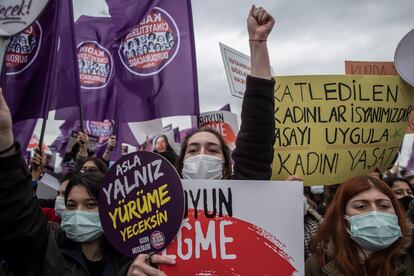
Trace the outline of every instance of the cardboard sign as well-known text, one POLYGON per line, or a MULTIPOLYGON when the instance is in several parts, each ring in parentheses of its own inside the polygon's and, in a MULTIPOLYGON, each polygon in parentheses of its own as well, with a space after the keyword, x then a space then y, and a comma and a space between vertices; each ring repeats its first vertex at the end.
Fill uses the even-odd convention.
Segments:
POLYGON ((325 185, 341 183, 352 176, 370 173, 377 167, 384 170, 392 166, 395 160, 407 126, 412 103, 414 99, 414 89, 395 76, 369 76, 333 75, 331 76, 302 76, 276 77, 275 96, 276 107, 275 109, 276 137, 272 179, 284 180, 290 175, 297 175, 303 178, 305 185, 325 185))
POLYGON ((198 124, 199 127, 209 127, 214 129, 221 134, 225 141, 227 145, 232 151, 235 147, 235 144, 239 128, 238 127, 237 115, 233 113, 226 111, 215 111, 213 112, 208 112, 202 113, 197 116, 198 124))
POLYGON ((231 94, 236 97, 243 98, 246 86, 246 77, 250 74, 251 66, 250 57, 232 48, 221 43, 219 43, 222 56, 227 78, 229 83, 231 94))
POLYGON ((367 61, 345 61, 345 74, 356 75, 397 75, 396 68, 395 70, 394 62, 389 62, 385 61, 381 62, 367 61))
POLYGON ((130 128, 135 138, 138 142, 140 144, 142 144, 146 142, 148 137, 152 137, 156 135, 158 135, 163 132, 162 120, 160 119, 154 119, 154 120, 139 122, 127 123, 130 128))
POLYGON ((101 187, 99 204, 100 220, 106 237, 117 250, 125 255, 130 256, 152 252, 158 252, 166 248, 175 237, 182 221, 184 208, 184 194, 179 176, 172 165, 163 157, 154 153, 141 151, 125 155, 112 165, 101 187))
POLYGON ((304 275, 304 230, 303 207, 303 188, 301 182, 248 181, 227 180, 183 180, 185 192, 186 208, 185 216, 176 239, 162 254, 177 260, 174 266, 162 265, 161 269, 168 275, 283 275, 304 275))
POLYGON ((108 120, 102 121, 104 122, 86 120, 88 121, 84 121, 84 126, 88 135, 96 136, 99 137, 98 143, 101 145, 106 143, 110 137, 113 133, 114 127, 114 121, 108 120))

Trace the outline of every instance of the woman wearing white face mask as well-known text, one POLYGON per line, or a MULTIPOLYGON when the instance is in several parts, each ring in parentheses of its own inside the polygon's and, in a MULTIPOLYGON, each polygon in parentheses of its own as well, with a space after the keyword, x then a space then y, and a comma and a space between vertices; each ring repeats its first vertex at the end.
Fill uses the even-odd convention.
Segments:
POLYGON ((404 213, 390 188, 378 178, 367 176, 359 176, 344 182, 339 188, 329 208, 316 237, 312 244, 311 254, 306 263, 306 275, 333 275, 337 276, 348 275, 386 276, 391 275, 405 276, 414 275, 414 261, 411 255, 405 252, 410 242, 408 227, 404 213))
POLYGON ((275 127, 274 116, 274 81, 271 77, 271 73, 268 52, 266 44, 267 38, 274 25, 274 18, 262 8, 252 7, 247 21, 251 56, 251 74, 247 78, 246 89, 243 101, 241 116, 241 126, 236 142, 236 148, 232 155, 234 162, 234 171, 232 173, 230 153, 221 135, 211 129, 200 129, 186 137, 182 145, 181 151, 176 164, 177 170, 183 178, 194 179, 240 179, 269 180, 271 176, 271 165, 274 155, 273 145, 275 137, 274 132, 275 127))
MULTIPOLYGON (((275 107, 274 102, 274 87, 275 83, 271 76, 270 65, 267 46, 267 39, 275 23, 273 17, 264 9, 253 5, 249 13, 247 20, 251 58, 251 74, 247 77, 246 89, 241 114, 242 123, 236 141, 236 148, 232 155, 234 162, 233 171, 231 163, 230 153, 221 135, 212 129, 200 129, 186 137, 182 144, 181 151, 176 163, 177 172, 185 179, 240 179, 269 180, 271 176, 271 165, 274 155, 273 145, 275 138, 274 131, 275 127, 274 114, 275 107)), ((175 261, 165 256, 140 254, 133 262, 128 272, 128 276, 139 275, 166 275, 148 264, 156 265, 160 263, 173 265, 175 261)))

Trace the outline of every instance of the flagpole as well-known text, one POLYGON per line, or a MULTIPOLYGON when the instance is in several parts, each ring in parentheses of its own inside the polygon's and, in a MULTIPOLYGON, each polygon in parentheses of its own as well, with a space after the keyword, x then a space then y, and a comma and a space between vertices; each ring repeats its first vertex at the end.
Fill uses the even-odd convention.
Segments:
MULTIPOLYGON (((46 98, 43 113, 43 118, 41 132, 39 140, 39 152, 42 152, 43 144, 43 143, 48 116, 50 103, 50 97, 52 84, 54 79, 51 75, 55 75, 53 70, 55 65, 55 59, 57 48, 57 40, 59 39, 54 39, 52 43, 53 43, 52 49, 52 53, 51 57, 49 61, 49 65, 46 86, 46 98)), ((55 24, 54 29, 54 35, 56 36, 57 33, 60 26, 60 8, 61 0, 55 0, 57 1, 56 8, 55 8, 59 13, 55 12, 55 16, 59 16, 57 24, 55 24)), ((57 93, 57 91, 53 92, 57 93)))
MULTIPOLYGON (((72 52, 73 58, 75 61, 75 70, 74 74, 75 80, 76 86, 75 84, 76 94, 78 98, 79 106, 79 108, 80 128, 83 133, 84 131, 83 119, 84 120, 82 105, 82 101, 80 85, 79 69, 77 53, 77 48, 74 48, 76 49, 72 52)), ((73 6, 73 1, 69 1, 70 13, 71 20, 74 21, 73 6)), ((71 31, 72 41, 76 42, 74 31, 72 33, 71 31)))

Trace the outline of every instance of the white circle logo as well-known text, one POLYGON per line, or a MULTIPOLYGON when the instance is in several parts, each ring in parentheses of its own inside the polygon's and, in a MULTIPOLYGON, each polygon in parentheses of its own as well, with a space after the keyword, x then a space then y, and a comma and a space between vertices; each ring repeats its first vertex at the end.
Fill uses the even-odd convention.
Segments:
POLYGON ((112 74, 113 63, 111 54, 108 50, 94 41, 86 41, 81 43, 77 47, 77 54, 79 67, 80 83, 82 88, 87 89, 97 89, 105 87, 107 85, 112 74))
POLYGON ((144 19, 144 20, 123 38, 118 52, 123 65, 133 74, 141 76, 148 76, 156 74, 165 68, 175 57, 179 49, 180 43, 180 35, 178 27, 172 17, 164 10, 156 6, 144 19))

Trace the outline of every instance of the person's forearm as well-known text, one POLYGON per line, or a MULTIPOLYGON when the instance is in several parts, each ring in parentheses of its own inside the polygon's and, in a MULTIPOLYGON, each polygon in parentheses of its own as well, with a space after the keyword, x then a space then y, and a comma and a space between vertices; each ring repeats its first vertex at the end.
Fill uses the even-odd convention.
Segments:
POLYGON ((14 144, 14 138, 11 129, 10 129, 3 132, 0 132, 0 157, 5 157, 10 156, 16 153, 15 147, 13 146, 14 144))
POLYGON ((110 159, 110 158, 112 151, 105 150, 104 154, 102 155, 102 159, 106 161, 109 161, 110 159))
POLYGON ((250 46, 251 62, 251 75, 254 77, 266 79, 271 79, 271 74, 270 63, 267 45, 267 41, 249 41, 250 46))

